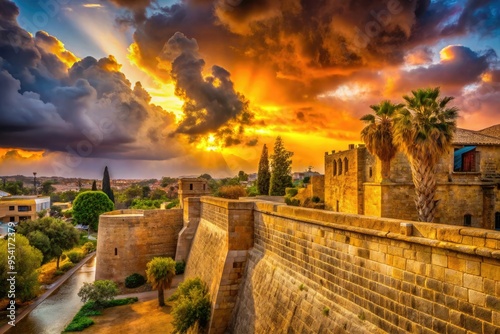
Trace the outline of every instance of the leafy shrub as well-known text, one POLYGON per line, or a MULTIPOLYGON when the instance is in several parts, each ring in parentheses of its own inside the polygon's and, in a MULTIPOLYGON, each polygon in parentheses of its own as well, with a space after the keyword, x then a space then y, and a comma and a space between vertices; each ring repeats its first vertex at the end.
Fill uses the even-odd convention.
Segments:
POLYGON ((187 333, 188 329, 193 327, 204 328, 209 323, 211 308, 210 297, 206 285, 198 278, 194 278, 186 281, 179 285, 176 295, 176 301, 173 307, 172 313, 173 319, 174 333, 178 333, 182 334, 187 333))
POLYGON ((59 269, 54 272, 54 276, 59 276, 65 273, 61 270, 59 269))
POLYGON ((321 197, 315 196, 312 197, 312 202, 315 203, 320 203, 321 199, 319 198, 321 197))
POLYGON ((71 262, 76 263, 80 262, 85 256, 82 252, 76 251, 71 251, 66 254, 68 258, 69 258, 71 262))
POLYGON ((176 264, 175 269, 176 275, 179 275, 184 273, 186 265, 185 261, 176 261, 176 264))
POLYGON ((175 199, 171 201, 166 207, 166 209, 171 209, 177 206, 179 206, 180 202, 180 200, 179 199, 175 199))
POLYGON ((67 258, 66 254, 62 254, 61 256, 61 260, 63 261, 67 258))
POLYGON ((294 206, 300 206, 300 200, 299 200, 295 198, 293 198, 285 197, 285 202, 287 205, 294 206))
POLYGON ((88 301, 93 301, 97 308, 104 307, 106 301, 111 300, 116 296, 118 292, 118 288, 116 284, 112 281, 108 280, 98 280, 92 283, 84 283, 81 289, 79 290, 78 295, 85 304, 88 301))
POLYGON ((305 178, 304 176, 303 183, 306 184, 310 183, 310 176, 306 176, 305 178))
POLYGON ((65 218, 72 218, 73 214, 73 210, 72 209, 68 209, 70 210, 67 210, 62 213, 65 218))
POLYGON ((87 328, 94 324, 94 322, 91 318, 84 316, 80 316, 76 315, 73 319, 71 323, 66 327, 64 331, 67 332, 73 332, 82 331, 87 328))
POLYGON ((218 192, 218 196, 223 198, 232 199, 237 199, 240 197, 245 197, 246 195, 246 190, 240 185, 227 185, 219 188, 218 192))
POLYGON ((75 266, 75 264, 71 262, 67 262, 63 264, 60 268, 60 269, 62 272, 66 272, 75 266))
POLYGON ((89 241, 90 242, 86 242, 82 247, 82 250, 87 254, 88 254, 96 250, 96 247, 94 243, 89 241))
POLYGON ((296 188, 288 188, 287 187, 286 192, 287 197, 293 197, 297 195, 298 193, 298 189, 296 188))
POLYGON ((128 288, 135 288, 143 285, 146 281, 145 277, 137 273, 135 273, 125 278, 125 286, 128 288))
POLYGON ((259 193, 258 189, 256 185, 252 186, 248 188, 247 189, 247 196, 251 197, 255 197, 255 196, 259 195, 259 193))

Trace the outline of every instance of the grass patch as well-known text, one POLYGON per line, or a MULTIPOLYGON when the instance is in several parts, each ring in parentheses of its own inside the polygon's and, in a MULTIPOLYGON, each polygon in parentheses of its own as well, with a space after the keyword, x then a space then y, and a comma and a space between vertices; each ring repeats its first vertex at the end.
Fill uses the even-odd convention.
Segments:
MULTIPOLYGON (((94 301, 85 303, 79 311, 74 317, 69 325, 65 328, 64 332, 73 332, 82 331, 87 328, 94 324, 94 321, 88 317, 102 315, 102 310, 97 307, 94 301)), ((120 306, 134 303, 138 301, 138 297, 119 299, 107 301, 103 303, 103 308, 107 308, 116 306, 120 306)))

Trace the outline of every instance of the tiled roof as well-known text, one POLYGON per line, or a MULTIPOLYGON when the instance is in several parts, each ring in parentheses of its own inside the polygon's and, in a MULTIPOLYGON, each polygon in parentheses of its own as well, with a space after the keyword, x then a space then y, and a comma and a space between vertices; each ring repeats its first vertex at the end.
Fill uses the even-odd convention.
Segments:
POLYGON ((499 138, 484 134, 478 131, 469 130, 465 129, 457 128, 453 140, 453 144, 458 145, 496 145, 500 146, 500 138, 499 138))
POLYGON ((499 124, 477 131, 485 135, 491 136, 495 137, 500 138, 500 124, 499 124))

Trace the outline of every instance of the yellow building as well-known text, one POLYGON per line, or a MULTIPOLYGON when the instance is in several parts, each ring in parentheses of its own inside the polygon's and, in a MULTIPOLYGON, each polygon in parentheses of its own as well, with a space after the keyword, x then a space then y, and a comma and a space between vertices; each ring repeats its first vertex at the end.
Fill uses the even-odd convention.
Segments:
POLYGON ((19 222, 25 220, 33 220, 37 218, 37 213, 43 210, 50 209, 50 196, 15 196, 4 192, 0 192, 0 222, 19 222))

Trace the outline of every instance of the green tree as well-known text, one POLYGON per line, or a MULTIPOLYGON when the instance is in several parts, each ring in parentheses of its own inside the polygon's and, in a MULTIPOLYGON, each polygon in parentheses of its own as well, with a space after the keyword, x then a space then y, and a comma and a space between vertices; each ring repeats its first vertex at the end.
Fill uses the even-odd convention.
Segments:
POLYGON ((97 187, 96 180, 94 180, 92 184, 92 186, 91 190, 93 191, 97 191, 97 187))
POLYGON ((111 188, 110 178, 108 170, 108 167, 106 166, 103 174, 102 189, 102 190, 114 204, 115 201, 114 196, 114 194, 111 188))
POLYGON ((248 174, 243 171, 239 171, 238 176, 239 181, 248 181, 248 174))
POLYGON ((195 329, 193 328, 204 329, 208 324, 210 319, 211 307, 210 296, 206 284, 198 277, 196 278, 188 279, 184 282, 180 284, 177 290, 170 299, 175 301, 172 312, 174 329, 175 327, 174 333, 187 333, 189 329, 195 329))
POLYGON ((206 173, 203 174, 198 177, 201 178, 202 178, 208 181, 213 179, 212 176, 206 173))
POLYGON ((45 260, 56 258, 57 259, 56 268, 59 268, 60 257, 65 250, 70 250, 79 243, 79 233, 73 225, 56 218, 50 217, 45 217, 32 221, 24 221, 20 223, 17 228, 18 233, 26 236, 35 247, 40 247, 45 260), (47 237, 49 241, 50 249, 47 245, 47 240, 43 235, 47 237))
POLYGON ((169 185, 178 181, 178 179, 169 177, 162 177, 161 184, 160 182, 161 187, 167 187, 169 185))
POLYGON ((269 164, 268 151, 266 144, 264 144, 259 163, 258 171, 257 184, 258 192, 262 195, 269 195, 270 180, 271 176, 269 168, 269 164))
POLYGON ((73 216, 78 224, 89 225, 95 232, 98 229, 99 215, 114 210, 114 205, 107 195, 101 191, 88 191, 80 194, 75 198, 73 205, 73 216))
POLYGON ((0 189, 12 195, 19 195, 28 194, 29 190, 23 186, 23 182, 21 181, 17 181, 13 182, 5 182, 0 189))
POLYGON ((151 192, 150 197, 151 200, 157 200, 166 199, 167 197, 167 193, 163 190, 158 188, 156 189, 155 189, 151 192))
POLYGON ((30 300, 35 297, 39 287, 38 280, 38 269, 41 264, 43 256, 41 252, 30 244, 27 238, 20 234, 16 234, 15 239, 15 248, 13 252, 9 252, 8 240, 0 239, 0 298, 8 297, 8 293, 10 289, 10 281, 6 280, 11 276, 7 273, 12 271, 9 266, 9 260, 15 259, 15 271, 17 272, 15 284, 16 288, 16 297, 24 301, 30 300))
POLYGON ((85 303, 89 301, 94 302, 96 307, 100 308, 104 307, 106 301, 113 300, 118 293, 118 289, 117 284, 110 280, 98 280, 91 283, 85 282, 78 292, 78 296, 80 297, 82 302, 85 303))
POLYGON ((159 306, 165 306, 164 297, 164 290, 170 288, 172 283, 173 278, 175 275, 175 270, 176 262, 171 258, 159 257, 155 257, 149 262, 147 264, 146 274, 148 283, 150 283, 153 289, 158 289, 158 298, 159 306))
POLYGON ((371 105, 370 107, 374 112, 374 114, 368 114, 362 117, 361 120, 366 122, 367 124, 361 132, 361 138, 365 143, 367 148, 370 153, 377 156, 382 161, 382 181, 390 179, 390 163, 396 154, 397 152, 397 147, 393 140, 393 118, 397 112, 403 108, 405 104, 394 104, 387 100, 386 100, 377 105, 371 105))
POLYGON ((278 136, 275 143, 273 155, 271 157, 271 171, 269 195, 274 196, 281 196, 285 195, 285 189, 292 186, 291 168, 293 152, 287 151, 284 146, 283 142, 280 136, 278 136))
POLYGON ((44 195, 49 195, 55 191, 56 189, 57 188, 53 187, 54 182, 49 180, 42 183, 41 188, 41 193, 44 195))
POLYGON ((142 197, 143 199, 151 197, 150 196, 151 190, 149 186, 142 186, 142 197))
POLYGON ((458 108, 446 106, 454 97, 439 98, 440 88, 429 88, 412 91, 412 96, 404 96, 406 107, 399 112, 395 119, 394 128, 394 140, 403 150, 410 162, 413 182, 415 186, 416 199, 415 201, 420 221, 433 222, 438 201, 434 199, 436 190, 435 167, 442 156, 450 150, 453 137, 456 127, 456 120, 458 116, 458 108))

